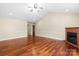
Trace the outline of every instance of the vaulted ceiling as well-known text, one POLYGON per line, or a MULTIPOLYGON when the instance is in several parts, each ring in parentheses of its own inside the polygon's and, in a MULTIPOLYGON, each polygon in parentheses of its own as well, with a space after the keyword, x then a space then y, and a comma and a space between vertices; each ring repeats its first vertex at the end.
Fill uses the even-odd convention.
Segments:
POLYGON ((30 22, 35 22, 40 20, 40 18, 44 17, 46 15, 50 12, 66 12, 75 13, 79 13, 79 4, 75 3, 69 3, 71 4, 67 3, 45 3, 39 4, 37 5, 42 7, 43 8, 38 10, 40 11, 38 13, 36 9, 35 8, 33 12, 30 12, 30 9, 33 9, 33 4, 31 3, 0 3, 0 17, 9 17, 22 19, 26 20, 30 22))

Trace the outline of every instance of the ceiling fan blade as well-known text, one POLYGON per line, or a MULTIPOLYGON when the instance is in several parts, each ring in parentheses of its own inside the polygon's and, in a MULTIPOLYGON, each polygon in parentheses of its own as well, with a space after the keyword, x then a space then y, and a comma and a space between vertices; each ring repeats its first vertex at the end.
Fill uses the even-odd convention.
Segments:
POLYGON ((38 9, 37 12, 40 12, 38 9))
POLYGON ((31 9, 30 12, 33 12, 33 9, 31 9))
POLYGON ((29 5, 28 8, 31 8, 29 5))
POLYGON ((41 9, 43 9, 43 7, 38 7, 41 9))

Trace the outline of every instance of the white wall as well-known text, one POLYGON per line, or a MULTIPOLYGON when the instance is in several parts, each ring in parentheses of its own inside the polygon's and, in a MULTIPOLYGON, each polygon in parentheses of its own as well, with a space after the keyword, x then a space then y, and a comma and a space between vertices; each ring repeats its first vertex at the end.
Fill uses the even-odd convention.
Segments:
POLYGON ((16 38, 23 37, 27 37, 27 22, 23 20, 18 19, 6 18, 0 18, 0 41, 5 40, 16 38))
POLYGON ((65 28, 68 27, 75 27, 79 26, 79 14, 71 13, 51 13, 49 14, 45 17, 40 20, 41 21, 37 23, 36 28, 36 34, 37 36, 41 36, 46 37, 53 38, 61 40, 64 40, 65 38, 65 28))

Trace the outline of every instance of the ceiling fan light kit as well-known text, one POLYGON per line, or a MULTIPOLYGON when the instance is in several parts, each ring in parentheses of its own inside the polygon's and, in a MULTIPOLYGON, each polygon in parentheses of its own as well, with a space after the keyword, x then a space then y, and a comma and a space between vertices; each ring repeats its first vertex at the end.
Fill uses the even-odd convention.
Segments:
POLYGON ((32 6, 28 6, 28 7, 30 10, 30 12, 35 12, 33 11, 40 12, 40 10, 44 9, 42 8, 44 7, 40 6, 36 3, 35 4, 34 2, 33 7, 32 6))

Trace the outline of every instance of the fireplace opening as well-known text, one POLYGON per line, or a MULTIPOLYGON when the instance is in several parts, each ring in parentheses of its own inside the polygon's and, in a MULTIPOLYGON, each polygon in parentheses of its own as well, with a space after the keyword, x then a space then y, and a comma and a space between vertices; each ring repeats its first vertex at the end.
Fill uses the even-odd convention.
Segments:
POLYGON ((71 32, 67 32, 67 41, 73 44, 77 45, 77 33, 71 32))

